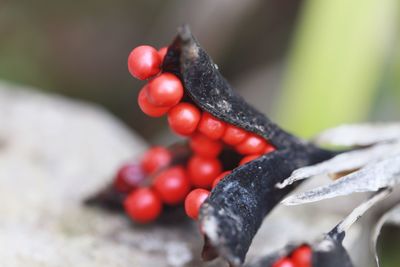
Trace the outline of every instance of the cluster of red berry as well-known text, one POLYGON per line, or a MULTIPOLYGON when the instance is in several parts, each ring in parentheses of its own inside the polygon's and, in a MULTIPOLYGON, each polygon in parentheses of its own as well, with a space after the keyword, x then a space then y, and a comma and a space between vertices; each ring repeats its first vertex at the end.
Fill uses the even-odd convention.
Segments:
POLYGON ((312 267, 312 252, 311 248, 307 245, 302 245, 294 250, 289 256, 280 259, 273 264, 272 267, 312 267))
MULTIPOLYGON (((189 217, 197 219, 200 206, 209 195, 209 190, 215 187, 218 182, 232 171, 224 170, 218 157, 224 147, 230 147, 243 157, 238 165, 242 165, 266 153, 272 152, 275 148, 263 138, 233 125, 228 124, 218 119, 206 112, 202 112, 196 105, 189 101, 183 102, 185 92, 181 80, 174 74, 162 71, 161 66, 168 48, 157 50, 150 46, 138 46, 130 54, 128 60, 128 67, 131 74, 136 78, 149 81, 140 91, 138 98, 138 104, 143 112, 152 117, 160 117, 167 114, 169 126, 178 135, 188 137, 192 155, 185 166, 168 166, 171 162, 171 154, 167 149, 159 147, 151 149, 143 158, 141 167, 145 175, 134 178, 135 184, 145 176, 156 174, 152 180, 151 187, 146 187, 133 190, 124 203, 126 211, 133 220, 140 222, 149 222, 158 217, 162 208, 162 202, 168 205, 174 205, 184 202, 186 212, 189 217)), ((138 166, 125 166, 120 171, 121 175, 116 177, 125 177, 124 173, 137 173, 138 166)), ((128 177, 116 179, 116 187, 125 190, 127 182, 120 182, 128 177)))

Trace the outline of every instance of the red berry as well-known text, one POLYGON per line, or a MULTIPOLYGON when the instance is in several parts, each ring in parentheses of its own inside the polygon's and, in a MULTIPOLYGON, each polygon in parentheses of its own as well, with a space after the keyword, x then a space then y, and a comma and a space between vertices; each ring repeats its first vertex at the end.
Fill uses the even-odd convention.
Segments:
POLYGON ((169 73, 163 73, 155 78, 149 82, 147 91, 148 95, 149 102, 153 104, 158 107, 171 107, 179 103, 183 96, 183 86, 179 78, 173 74, 169 73))
POLYGON ((236 145, 243 141, 248 135, 248 133, 244 130, 235 126, 231 125, 228 125, 222 138, 225 143, 229 145, 236 145))
POLYGON ((172 167, 162 172, 155 178, 154 183, 154 188, 161 198, 163 202, 172 205, 177 204, 183 201, 190 190, 190 184, 185 171, 183 167, 172 167))
POLYGON ((161 59, 156 49, 150 46, 143 45, 137 47, 133 49, 128 58, 128 68, 131 75, 138 79, 143 80, 147 79, 159 73, 160 69, 161 59))
POLYGON ((312 251, 310 247, 306 245, 304 245, 294 250, 291 255, 291 259, 295 266, 296 267, 312 267, 312 251))
POLYGON ((221 142, 210 139, 202 134, 197 133, 199 134, 194 135, 190 140, 190 146, 193 151, 197 154, 204 157, 217 157, 221 151, 223 146, 221 142))
POLYGON ((153 191, 148 188, 139 188, 134 191, 125 199, 124 203, 124 207, 127 214, 135 221, 142 223, 147 223, 152 221, 156 219, 160 215, 162 208, 162 204, 160 198, 153 191))
POLYGON ((225 123, 212 116, 212 115, 206 112, 202 113, 202 117, 198 127, 199 132, 203 133, 203 134, 212 139, 218 139, 222 137, 224 133, 226 127, 225 123))
POLYGON ((163 47, 159 49, 158 52, 159 56, 161 60, 162 63, 164 59, 166 54, 167 54, 168 50, 168 47, 163 47))
POLYGON ((285 257, 286 258, 283 258, 275 262, 272 266, 273 267, 298 267, 294 265, 294 264, 289 258, 285 257))
POLYGON ((225 171, 215 178, 212 184, 212 188, 215 188, 218 183, 226 176, 230 174, 233 171, 225 171))
POLYGON ((256 159, 262 155, 255 154, 257 155, 251 155, 243 157, 241 161, 239 162, 239 166, 241 166, 247 163, 256 159))
POLYGON ((139 186, 139 184, 143 181, 145 177, 142 170, 138 164, 134 163, 129 163, 131 164, 126 164, 121 167, 118 171, 118 172, 114 181, 114 185, 117 190, 121 192, 127 193, 131 191, 133 189, 139 186))
POLYGON ((206 158, 198 156, 193 156, 189 161, 187 166, 188 170, 189 178, 192 184, 197 187, 207 188, 211 187, 212 183, 217 176, 221 173, 222 169, 221 163, 218 159, 214 158, 206 158))
POLYGON ((276 150, 274 146, 271 144, 267 142, 266 143, 266 147, 263 153, 266 154, 272 152, 276 150))
POLYGON ((147 173, 151 174, 159 170, 164 167, 168 166, 171 161, 171 154, 168 149, 165 148, 160 146, 156 146, 148 150, 143 156, 141 162, 142 169, 147 173))
POLYGON ((174 107, 168 112, 168 121, 171 128, 175 133, 186 136, 191 134, 195 131, 200 120, 201 114, 198 108, 192 104, 183 102, 178 104, 174 107))
POLYGON ((163 107, 157 107, 152 104, 148 101, 147 94, 147 86, 144 86, 139 93, 138 98, 138 104, 141 110, 147 115, 151 117, 158 117, 162 116, 168 112, 169 108, 163 107))
POLYGON ((203 203, 209 195, 211 193, 207 190, 203 189, 193 189, 187 196, 185 200, 185 210, 187 215, 191 218, 195 220, 197 220, 200 208, 203 203))
POLYGON ((263 153, 265 148, 267 144, 266 141, 261 137, 253 134, 249 136, 244 140, 244 141, 236 146, 236 150, 241 154, 249 155, 250 154, 259 154, 263 153))

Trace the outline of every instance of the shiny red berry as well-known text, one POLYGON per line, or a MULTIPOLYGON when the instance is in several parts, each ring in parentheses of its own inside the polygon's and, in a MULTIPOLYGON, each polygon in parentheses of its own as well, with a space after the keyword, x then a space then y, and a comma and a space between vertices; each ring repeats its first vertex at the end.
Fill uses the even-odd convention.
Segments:
POLYGON ((135 190, 125 199, 124 203, 124 207, 127 214, 135 221, 141 223, 147 223, 155 220, 160 214, 162 210, 162 203, 160 199, 157 194, 148 188, 140 188, 135 190))
POLYGON ((273 145, 268 142, 266 142, 266 146, 263 153, 265 154, 275 151, 276 149, 273 145))
POLYGON ((134 163, 129 163, 131 164, 126 164, 121 167, 118 171, 114 181, 114 187, 120 192, 127 193, 131 191, 133 189, 139 186, 142 181, 143 181, 145 177, 142 169, 138 164, 134 163))
POLYGON ((197 220, 200 208, 203 203, 209 195, 211 193, 207 190, 203 189, 193 189, 187 196, 185 200, 185 210, 187 215, 191 218, 195 220, 197 220))
POLYGON ((160 55, 161 62, 163 62, 166 55, 168 51, 168 47, 163 47, 159 49, 158 51, 159 57, 160 55))
POLYGON ((169 73, 163 73, 155 78, 149 82, 147 91, 148 95, 149 102, 158 107, 170 107, 174 106, 179 103, 183 96, 183 86, 179 78, 173 74, 169 73))
POLYGON ((255 154, 257 155, 251 155, 243 157, 239 163, 239 166, 241 166, 247 163, 256 159, 262 155, 255 154))
POLYGON ((226 176, 230 174, 233 171, 226 171, 222 173, 215 178, 212 184, 212 188, 215 188, 218 183, 226 176))
POLYGON ((222 150, 223 146, 221 142, 214 140, 211 139, 207 137, 202 134, 199 133, 190 138, 190 146, 193 151, 198 155, 205 157, 217 157, 222 150))
POLYGON ((170 205, 174 205, 183 202, 186 196, 189 192, 191 187, 187 176, 184 168, 179 166, 175 167, 172 167, 160 173, 155 179, 153 184, 154 188, 161 198, 163 202, 170 205))
POLYGON ((242 142, 248 135, 248 133, 244 130, 238 127, 231 125, 227 125, 225 132, 222 138, 222 139, 226 144, 231 145, 236 145, 242 142))
POLYGON ((168 149, 165 148, 160 146, 155 146, 157 147, 153 147, 146 152, 143 156, 141 162, 141 166, 144 171, 149 174, 153 173, 159 170, 164 167, 168 166, 171 161, 172 158, 171 154, 168 149))
POLYGON ((298 267, 294 265, 294 264, 289 258, 285 257, 286 258, 283 258, 275 262, 272 266, 273 267, 298 267))
POLYGON ((132 50, 128 58, 128 68, 131 75, 138 79, 143 80, 147 79, 159 73, 160 69, 161 59, 156 49, 150 46, 143 45, 137 47, 132 50))
POLYGON ((263 153, 267 145, 267 143, 264 138, 261 137, 253 134, 249 136, 244 140, 244 141, 236 146, 236 150, 241 154, 247 155, 252 154, 259 154, 263 153))
POLYGON ((302 246, 294 250, 291 255, 291 259, 294 264, 295 267, 312 267, 312 250, 309 246, 305 245, 302 246))
POLYGON ((147 93, 147 86, 144 86, 139 93, 138 98, 138 104, 141 110, 147 115, 151 117, 160 117, 167 113, 170 108, 161 107, 157 107, 149 102, 148 100, 147 93))
POLYGON ((198 128, 199 132, 203 133, 203 134, 212 139, 218 139, 222 137, 225 131, 226 125, 225 123, 214 117, 210 114, 206 112, 203 112, 198 128))
POLYGON ((176 133, 184 136, 191 135, 195 131, 200 120, 201 114, 198 108, 192 104, 183 102, 178 104, 174 107, 168 112, 168 122, 171 129, 176 133))
POLYGON ((222 168, 221 164, 219 160, 215 158, 208 158, 197 156, 193 156, 189 161, 187 166, 189 178, 192 184, 197 187, 210 188, 215 178, 222 172, 222 168))

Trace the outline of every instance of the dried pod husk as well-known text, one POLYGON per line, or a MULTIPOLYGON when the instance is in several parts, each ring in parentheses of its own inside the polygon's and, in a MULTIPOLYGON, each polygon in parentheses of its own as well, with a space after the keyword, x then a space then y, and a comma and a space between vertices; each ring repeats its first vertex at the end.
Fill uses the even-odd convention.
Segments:
POLYGON ((169 48, 163 64, 163 70, 177 75, 183 82, 186 96, 185 101, 191 101, 203 110, 225 122, 236 126, 263 137, 270 143, 275 146, 276 150, 240 167, 234 169, 232 173, 223 179, 212 192, 210 196, 201 209, 200 220, 200 225, 205 237, 206 243, 202 254, 205 260, 210 260, 218 256, 225 258, 231 265, 238 266, 242 264, 251 242, 263 219, 276 205, 287 194, 298 184, 282 189, 275 188, 275 184, 282 181, 289 176, 295 169, 322 161, 331 158, 335 153, 320 149, 284 131, 271 121, 263 114, 250 105, 240 96, 236 93, 220 73, 217 66, 200 46, 186 25, 179 29, 178 35, 169 48))
MULTIPOLYGON (((312 253, 312 267, 354 267, 349 255, 344 247, 340 241, 327 235, 323 240, 314 243, 310 245, 308 243, 307 245, 311 247, 312 253)), ((290 254, 297 248, 306 244, 289 244, 285 247, 271 254, 256 260, 256 261, 246 264, 245 267, 272 267, 275 262, 284 257, 290 257, 290 254)))

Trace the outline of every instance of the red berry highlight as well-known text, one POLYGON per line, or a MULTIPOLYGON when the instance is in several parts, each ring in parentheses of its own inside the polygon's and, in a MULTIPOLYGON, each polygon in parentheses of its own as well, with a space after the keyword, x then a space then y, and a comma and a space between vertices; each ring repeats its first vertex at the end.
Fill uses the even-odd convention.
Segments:
POLYGON ((218 183, 226 176, 230 174, 233 171, 225 171, 215 178, 212 184, 212 188, 215 188, 218 183))
POLYGON ((200 120, 201 114, 198 108, 192 104, 183 102, 178 104, 174 107, 168 112, 168 122, 171 129, 176 133, 180 135, 186 136, 190 135, 195 131, 200 120))
POLYGON ((295 266, 296 267, 312 267, 312 250, 309 246, 305 245, 302 246, 294 250, 291 255, 291 259, 295 266))
POLYGON ((197 221, 200 208, 203 203, 209 195, 211 193, 207 190, 203 189, 193 189, 187 196, 185 200, 185 210, 187 215, 191 218, 197 221))
POLYGON ((147 115, 151 117, 160 117, 167 113, 169 109, 170 108, 161 107, 157 107, 149 102, 148 98, 147 97, 147 86, 144 86, 139 93, 138 98, 138 104, 141 110, 147 115))
POLYGON ((205 135, 210 138, 215 140, 221 138, 223 135, 226 127, 225 123, 212 116, 212 115, 206 112, 202 113, 202 117, 198 127, 199 132, 203 133, 205 135))
POLYGON ((271 144, 267 142, 266 143, 266 147, 263 153, 266 154, 272 152, 276 150, 274 146, 271 144))
POLYGON ((231 125, 227 125, 225 132, 222 138, 222 139, 226 144, 231 145, 236 145, 242 142, 248 135, 248 133, 244 130, 238 127, 231 125))
POLYGON ((193 156, 189 161, 187 166, 189 178, 192 184, 197 187, 206 188, 210 188, 215 178, 222 172, 222 168, 221 164, 219 160, 214 158, 208 158, 197 156, 193 156))
POLYGON ((143 80, 147 79, 159 73, 160 69, 161 59, 156 49, 150 46, 143 45, 137 47, 132 50, 128 58, 128 68, 131 75, 138 79, 143 80))
POLYGON ((173 74, 169 73, 163 73, 155 78, 149 82, 147 91, 148 95, 149 102, 158 107, 171 107, 179 103, 183 96, 184 91, 183 90, 183 86, 181 82, 178 77, 173 74))
POLYGON ((185 171, 183 167, 173 167, 163 171, 155 178, 153 186, 156 191, 159 195, 162 201, 170 205, 174 205, 184 201, 185 197, 189 193, 190 189, 190 184, 185 171))
POLYGON ((163 62, 166 55, 168 51, 168 47, 163 47, 159 49, 158 52, 159 56, 161 60, 161 62, 163 62))
POLYGON ((217 157, 220 153, 222 150, 223 146, 221 142, 214 140, 211 139, 203 135, 198 133, 193 136, 190 140, 190 146, 193 151, 198 155, 205 157, 217 157))
POLYGON ((153 191, 148 188, 139 188, 134 191, 125 199, 124 203, 124 207, 126 212, 130 217, 132 219, 137 222, 142 223, 148 223, 155 220, 160 214, 162 210, 162 204, 160 198, 153 191))
POLYGON ((241 161, 239 162, 239 166, 241 166, 247 163, 256 159, 262 155, 250 155, 248 156, 243 157, 241 161))
POLYGON ((143 171, 139 165, 135 163, 129 163, 131 164, 126 164, 121 167, 118 171, 116 177, 114 181, 114 187, 120 192, 127 193, 129 192, 140 185, 140 184, 145 178, 143 171))
POLYGON ((168 149, 165 148, 160 146, 155 146, 157 147, 153 147, 146 152, 143 156, 141 162, 141 166, 144 171, 149 174, 151 174, 159 170, 164 167, 168 166, 172 159, 171 154, 168 149))
POLYGON ((293 262, 288 258, 284 257, 286 258, 283 258, 279 260, 272 265, 272 267, 298 267, 296 266, 295 266, 293 262))
POLYGON ((263 153, 267 143, 262 137, 253 134, 249 136, 248 136, 243 142, 236 146, 236 150, 241 154, 247 155, 252 154, 259 154, 263 153))

